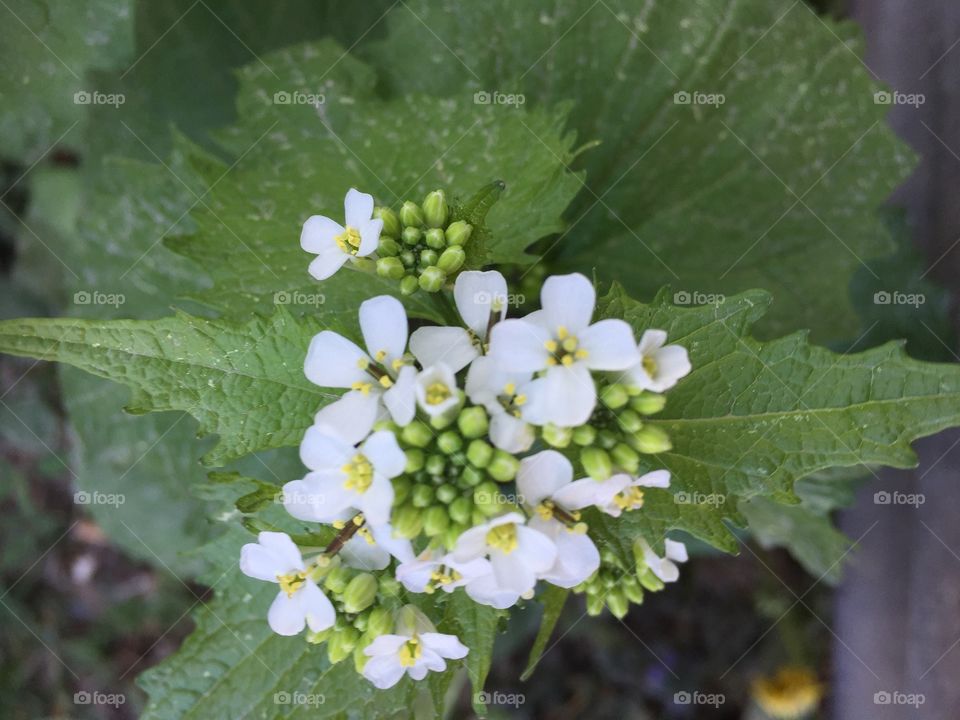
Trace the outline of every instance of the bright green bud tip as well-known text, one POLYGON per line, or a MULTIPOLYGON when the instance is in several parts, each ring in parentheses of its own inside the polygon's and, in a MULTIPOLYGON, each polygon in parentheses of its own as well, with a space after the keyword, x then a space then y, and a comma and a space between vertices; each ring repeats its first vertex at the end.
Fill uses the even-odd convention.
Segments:
POLYGON ((463 445, 462 437, 456 432, 451 430, 443 433, 437 438, 437 447, 445 454, 452 454, 460 450, 463 445))
POLYGON ((370 573, 361 573, 353 578, 347 586, 343 594, 344 609, 349 613, 356 613, 361 612, 372 605, 376 597, 378 586, 377 578, 370 573))
POLYGON ((473 506, 473 501, 467 497, 461 496, 453 501, 448 508, 448 512, 451 519, 458 524, 465 525, 470 522, 473 506))
POLYGON ((426 267, 436 265, 439 257, 438 253, 431 249, 425 249, 420 251, 419 260, 420 267, 426 267))
POLYGON ((652 415, 662 411, 666 404, 666 397, 665 395, 644 391, 642 394, 632 399, 630 405, 637 412, 643 415, 652 415))
POLYGON ((621 589, 617 588, 607 594, 605 601, 607 606, 610 611, 616 618, 621 619, 626 615, 629 608, 629 602, 624 592, 621 589))
POLYGON ((439 228, 432 228, 425 233, 425 241, 428 246, 436 250, 443 250, 446 246, 446 241, 444 231, 439 228))
POLYGON ((442 539, 446 547, 450 548, 454 547, 460 535, 467 529, 466 525, 457 523, 455 524, 450 524, 444 534, 442 539))
POLYGON ((488 516, 495 515, 500 511, 500 504, 498 500, 500 496, 500 491, 496 483, 489 481, 485 481, 475 488, 473 494, 473 499, 476 507, 483 514, 488 516))
POLYGON ((572 428, 563 428, 550 424, 543 427, 542 435, 545 442, 555 448, 564 448, 568 446, 572 440, 573 432, 572 428))
POLYGON ((602 612, 604 608, 603 597, 600 595, 592 594, 588 594, 586 600, 586 607, 588 615, 593 616, 599 616, 602 612))
POLYGON ((444 504, 448 504, 454 501, 458 497, 459 493, 457 489, 452 485, 448 484, 444 484, 436 489, 436 499, 444 504))
POLYGON ((411 492, 412 486, 411 479, 406 475, 402 475, 392 479, 391 482, 394 489, 394 504, 399 505, 404 504, 411 492))
POLYGON ((308 630, 306 637, 308 643, 315 644, 320 644, 329 638, 332 633, 332 628, 328 628, 328 629, 318 632, 308 630))
POLYGON ((577 445, 582 447, 585 446, 592 445, 596 438, 596 429, 589 425, 582 425, 573 430, 572 441, 577 445))
POLYGON ((425 514, 424 527, 425 534, 429 537, 434 537, 445 532, 449 524, 450 519, 446 507, 434 506, 428 509, 425 514))
POLYGON ((416 537, 420 532, 423 526, 423 514, 421 510, 411 505, 406 505, 395 510, 392 517, 392 524, 394 532, 397 536, 408 539, 416 537))
POLYGON ((377 260, 376 267, 377 274, 381 277, 398 280, 404 277, 406 270, 401 260, 396 257, 383 257, 377 260))
POLYGON ((601 393, 601 400, 604 405, 611 409, 618 409, 626 405, 629 400, 629 396, 625 387, 616 383, 605 387, 601 393))
POLYGON ((401 261, 405 268, 414 268, 417 262, 417 257, 413 251, 409 250, 404 250, 400 253, 399 257, 401 261))
POLYGON ((441 270, 448 274, 453 273, 460 269, 463 265, 466 258, 466 254, 463 248, 459 246, 452 246, 444 250, 437 263, 441 270))
POLYGON ((435 495, 434 488, 430 485, 420 484, 415 486, 412 491, 412 503, 415 508, 424 508, 432 505, 435 495))
POLYGON ((473 229, 472 225, 461 220, 450 223, 445 232, 445 236, 447 244, 453 246, 461 246, 466 244, 470 237, 473 229))
POLYGON ((617 421, 621 428, 627 432, 634 433, 640 430, 643 426, 643 421, 639 414, 630 409, 626 409, 617 413, 617 421))
POLYGON ((401 280, 400 285, 400 293, 407 296, 414 294, 419 288, 419 283, 417 278, 412 275, 408 275, 401 280))
POLYGON ((408 444, 420 448, 426 447, 430 442, 433 436, 432 432, 428 426, 422 422, 418 421, 413 421, 402 429, 401 434, 401 439, 408 444))
POLYGON ((339 566, 330 570, 324 580, 324 587, 332 593, 337 594, 344 592, 354 573, 347 567, 339 566))
POLYGON ((482 470, 479 470, 474 467, 468 466, 462 469, 460 476, 460 483, 462 487, 474 487, 485 479, 485 475, 482 470))
POLYGON ((436 476, 443 474, 446 469, 447 460, 443 455, 436 454, 428 457, 425 465, 425 469, 428 474, 436 476))
POLYGON ((377 253, 381 258, 397 256, 401 250, 401 246, 395 239, 385 236, 381 236, 378 243, 377 253))
POLYGON ((420 449, 412 448, 405 451, 406 459, 405 473, 413 473, 418 471, 423 468, 425 461, 425 453, 420 449))
POLYGON ((347 658, 353 651, 360 638, 359 632, 351 626, 338 630, 332 634, 327 643, 327 652, 330 663, 335 664, 347 658))
POLYGON ((390 238, 399 238, 402 229, 399 218, 395 212, 389 208, 383 207, 379 207, 374 210, 373 216, 382 220, 383 224, 381 235, 390 238))
POLYGON ((420 206, 410 201, 406 201, 402 206, 399 215, 400 220, 406 227, 419 227, 423 225, 424 221, 424 213, 420 206))
POLYGON ((488 417, 485 409, 480 406, 472 406, 461 411, 457 419, 457 425, 464 437, 469 438, 478 438, 486 434, 489 426, 488 417))
POLYGON ((609 454, 601 448, 593 447, 587 447, 580 451, 580 461, 588 475, 594 479, 600 481, 606 480, 612 475, 613 467, 612 461, 609 454))
POLYGON ((513 456, 501 450, 496 450, 492 460, 487 468, 488 474, 496 480, 500 482, 507 482, 515 478, 519 467, 519 461, 513 456))
POLYGON ((475 468, 484 468, 488 465, 492 458, 494 453, 493 448, 487 443, 480 439, 474 439, 467 448, 467 459, 475 468))
POLYGON ((672 448, 672 444, 666 432, 658 427, 648 425, 632 436, 633 440, 632 445, 638 452, 648 454, 654 454, 668 451, 672 448))
POLYGON ((390 634, 393 629, 393 616, 392 612, 382 607, 377 607, 370 611, 367 622, 367 634, 373 637, 385 634, 390 634))
POLYGON ((404 243, 410 246, 414 246, 418 244, 422 237, 422 233, 417 227, 408 227, 403 230, 402 237, 404 243))
POLYGON ((442 288, 446 278, 445 273, 439 267, 433 266, 427 266, 421 273, 419 279, 419 285, 422 290, 429 292, 437 292, 442 288))
POLYGON ((661 580, 648 569, 643 570, 645 571, 638 573, 638 578, 641 585, 647 590, 651 592, 657 592, 662 590, 665 586, 662 580, 661 580))
POLYGON ((441 190, 435 190, 427 195, 423 203, 423 214, 427 225, 432 228, 441 228, 446 224, 449 213, 449 209, 446 201, 444 192, 441 190))
POLYGON ((624 470, 629 474, 636 474, 639 468, 639 455, 630 447, 624 443, 619 443, 612 449, 611 454, 613 460, 616 465, 624 470))

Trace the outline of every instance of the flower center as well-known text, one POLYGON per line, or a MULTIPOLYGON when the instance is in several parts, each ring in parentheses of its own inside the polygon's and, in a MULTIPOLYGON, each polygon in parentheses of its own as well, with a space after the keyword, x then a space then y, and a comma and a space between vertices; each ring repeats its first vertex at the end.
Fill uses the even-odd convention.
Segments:
POLYGON ((417 638, 413 637, 400 648, 399 655, 401 666, 406 668, 414 666, 416 662, 422 655, 422 648, 417 638))
POLYGON ((517 536, 516 525, 513 523, 506 523, 495 527, 488 531, 486 537, 486 544, 507 554, 508 554, 517 548, 517 536))
POLYGON ((439 405, 451 397, 452 393, 446 384, 439 382, 434 382, 427 387, 426 392, 426 403, 432 405, 439 405))
POLYGON ((361 240, 360 232, 356 228, 347 225, 343 233, 335 236, 334 240, 342 251, 355 256, 360 248, 361 240))
POLYGON ((361 494, 366 492, 372 483, 373 479, 373 468, 370 462, 364 455, 358 453, 353 456, 350 462, 340 468, 348 476, 343 486, 347 489, 361 494))
POLYGON ((656 360, 650 356, 646 355, 642 359, 642 366, 644 370, 648 375, 652 377, 656 375, 658 367, 656 360))
POLYGON ((614 503, 623 510, 634 510, 642 507, 644 500, 644 493, 639 487, 631 486, 618 493, 613 499, 614 503))
POLYGON ((521 412, 520 408, 527 402, 527 395, 522 393, 517 393, 515 383, 511 382, 505 385, 498 399, 505 410, 509 412, 516 417, 521 417, 521 412))
POLYGON ((292 597, 295 592, 302 588, 306 581, 306 573, 302 571, 297 571, 282 575, 278 575, 277 577, 281 590, 286 593, 288 597, 292 597))
POLYGON ((462 579, 462 574, 454 569, 445 567, 435 570, 431 575, 431 582, 434 588, 436 587, 443 586, 456 582, 462 579))
POLYGON ((565 326, 559 326, 555 334, 555 339, 547 340, 543 345, 551 355, 547 360, 547 364, 551 366, 559 364, 569 367, 579 360, 585 360, 588 356, 588 351, 580 347, 579 339, 570 333, 565 326))

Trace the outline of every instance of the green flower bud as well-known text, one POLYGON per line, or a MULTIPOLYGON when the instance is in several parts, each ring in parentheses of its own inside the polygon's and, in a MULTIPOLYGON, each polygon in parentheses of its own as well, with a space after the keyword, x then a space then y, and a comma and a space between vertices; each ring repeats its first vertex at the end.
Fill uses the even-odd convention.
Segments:
POLYGON ((446 241, 444 231, 439 228, 432 228, 425 233, 425 243, 431 248, 435 250, 443 250, 446 246, 446 241))
POLYGON ((419 284, 420 288, 427 292, 437 292, 442 288, 446 279, 445 273, 438 267, 432 265, 422 269, 419 279, 419 284))
POLYGON ((460 450, 463 445, 462 437, 456 432, 451 430, 443 433, 437 438, 437 447, 444 453, 448 455, 452 454, 460 450))
POLYGON ((452 223, 446 228, 445 235, 447 244, 453 246, 461 246, 466 244, 470 237, 473 229, 472 225, 462 220, 459 220, 452 223))
POLYGON ((435 493, 433 486, 424 484, 419 484, 414 487, 412 491, 412 503, 415 508, 424 508, 433 504, 435 493))
POLYGON ((580 450, 580 461, 588 475, 594 479, 600 481, 606 480, 612 475, 613 469, 613 465, 610 456, 605 450, 595 447, 588 447, 580 450))
POLYGON ((622 588, 628 600, 634 604, 642 604, 644 596, 642 587, 636 578, 631 576, 626 576, 621 581, 622 588))
POLYGON ((381 235, 390 238, 398 238, 402 230, 400 220, 397 215, 392 209, 384 207, 378 207, 374 209, 373 216, 382 220, 383 224, 381 235))
POLYGON ((449 213, 449 209, 446 201, 444 192, 441 190, 435 190, 427 195, 423 203, 423 214, 427 225, 432 228, 441 228, 446 224, 449 213))
POLYGON ((433 438, 433 433, 427 425, 419 421, 413 421, 402 429, 401 434, 401 439, 408 444, 420 448, 426 447, 433 438))
POLYGON ((446 507, 434 506, 426 510, 424 524, 424 533, 429 537, 434 537, 445 532, 449 524, 449 517, 446 507))
POLYGON ((672 444, 666 432, 657 426, 651 426, 647 425, 632 436, 631 444, 638 452, 648 454, 654 454, 668 451, 672 448, 672 444))
POLYGON ((623 430, 629 433, 634 433, 640 430, 643 426, 643 421, 639 414, 630 409, 625 409, 617 413, 617 422, 623 430))
POLYGON ((396 578, 389 574, 384 574, 379 577, 379 584, 380 594, 385 597, 397 597, 403 589, 402 585, 396 578))
POLYGON ((425 249, 420 251, 419 262, 420 267, 425 268, 436 264, 438 260, 438 253, 431 249, 425 249))
POLYGON ((611 455, 613 460, 616 465, 632 475, 636 473, 639 468, 639 455, 630 447, 624 443, 619 443, 611 450, 611 455))
POLYGON ((403 634, 410 635, 428 632, 435 632, 436 628, 427 616, 414 605, 405 605, 396 612, 395 617, 395 625, 397 634, 403 634))
POLYGON ((378 276, 390 279, 398 280, 404 277, 406 271, 401 260, 396 257, 381 257, 376 264, 376 271, 378 276))
POLYGON ((408 249, 402 251, 399 256, 401 262, 405 268, 410 269, 415 267, 417 262, 417 257, 413 251, 408 249))
POLYGON ((516 476, 519 466, 519 461, 513 456, 499 449, 494 452, 492 460, 486 469, 488 474, 496 480, 500 482, 507 482, 513 480, 516 476))
POLYGON ((460 535, 467 529, 467 525, 456 523, 451 523, 447 528, 443 535, 443 539, 444 545, 448 548, 454 547, 460 535))
POLYGON ((617 409, 626 405, 629 400, 629 397, 626 389, 622 384, 615 383, 605 387, 601 393, 601 400, 604 405, 611 409, 617 409))
POLYGON ((588 446, 593 444, 596 438, 596 431, 594 427, 589 425, 582 425, 574 429, 572 436, 572 441, 579 446, 588 446))
POLYGON ((440 486, 436 489, 436 499, 445 504, 449 504, 455 500, 459 495, 459 491, 452 485, 447 483, 440 486))
POLYGON ((573 432, 571 428, 563 428, 550 424, 543 427, 542 435, 545 442, 555 448, 566 448, 570 443, 572 438, 573 432))
POLYGON ((457 419, 458 427, 465 438, 478 438, 486 434, 489 426, 488 417, 485 409, 481 406, 472 406, 461 411, 457 419))
POLYGON ((412 487, 412 483, 410 479, 407 475, 401 475, 391 480, 394 491, 394 505, 401 505, 405 503, 410 494, 412 487))
POLYGON ((423 514, 420 509, 411 505, 406 505, 394 510, 392 517, 392 524, 394 532, 397 536, 408 539, 418 536, 423 526, 423 514))
POLYGON ((605 603, 610 611, 616 618, 621 619, 626 615, 629 608, 629 603, 624 592, 620 588, 616 588, 608 593, 605 599, 605 603))
POLYGON ((501 509, 499 500, 501 493, 496 483, 489 481, 485 481, 475 488, 473 494, 473 498, 475 506, 483 515, 491 516, 498 514, 501 509))
POLYGON ((650 592, 658 592, 664 588, 664 583, 655 575, 649 569, 645 569, 642 573, 638 573, 638 578, 641 585, 650 592))
POLYGON ((354 575, 354 571, 344 566, 339 566, 330 570, 323 582, 325 588, 334 594, 339 594, 343 592, 354 575))
POLYGON ((381 236, 378 243, 377 253, 381 258, 397 256, 401 251, 401 247, 396 240, 390 237, 381 236))
POLYGON ((461 246, 452 246, 444 250, 437 263, 438 267, 446 273, 451 274, 459 270, 463 265, 467 255, 461 246))
POLYGON ((346 658, 351 654, 360 638, 360 633, 355 629, 351 627, 346 627, 333 633, 327 642, 327 652, 329 660, 332 664, 338 663, 346 658))
POLYGON ((366 634, 375 638, 380 635, 392 633, 393 627, 393 613, 384 607, 376 607, 371 610, 368 617, 366 634))
POLYGON ((372 605, 376 597, 378 589, 378 580, 372 573, 361 573, 353 578, 349 583, 343 593, 344 610, 348 613, 359 613, 372 605))
POLYGON ((327 640, 333 632, 332 628, 327 628, 327 629, 319 632, 315 632, 308 629, 306 637, 307 642, 313 644, 319 644, 327 640))
POLYGON ((461 496, 453 501, 448 508, 448 513, 451 519, 455 522, 462 525, 467 525, 470 521, 473 508, 473 501, 467 497, 461 496))
POLYGON ((406 227, 419 227, 423 225, 424 219, 424 214, 420 206, 410 201, 405 201, 402 206, 399 215, 400 220, 406 227))
MULTIPOLYGON (((354 628, 355 628, 362 633, 366 630, 368 619, 367 621, 368 615, 367 613, 362 613, 357 615, 354 619, 352 624, 354 628)), ((379 583, 377 583, 377 588, 379 588, 379 583)))
POLYGON ((429 425, 436 430, 443 430, 453 424, 455 417, 452 413, 444 413, 442 414, 433 416, 429 420, 429 425))
POLYGON ((661 411, 666 406, 666 395, 646 391, 631 400, 630 405, 637 412, 643 415, 652 415, 661 411))
POLYGON ((586 600, 586 607, 588 615, 593 616, 598 616, 602 613, 604 608, 603 597, 597 594, 588 594, 586 600))
POLYGON ((416 472, 423 468, 425 461, 425 455, 422 449, 416 448, 405 449, 406 460, 405 473, 411 474, 416 472))
POLYGON ((474 487, 485 479, 485 473, 478 469, 467 465, 461 472, 458 484, 462 487, 474 487))
POLYGON ((402 295, 408 296, 414 294, 419 288, 419 283, 417 278, 412 275, 408 275, 402 279, 400 283, 400 291, 402 295))
POLYGON ((404 243, 409 246, 414 246, 418 245, 422 237, 422 233, 421 230, 415 227, 406 227, 402 233, 402 238, 404 243))
POLYGON ((352 654, 355 672, 361 675, 369 658, 364 651, 367 646, 372 642, 374 638, 371 638, 364 634, 353 651, 352 654))
POLYGON ((441 475, 446 471, 447 460, 443 455, 437 454, 433 454, 428 457, 425 465, 425 469, 428 474, 435 476, 441 475))
POLYGON ((613 448, 619 441, 619 435, 607 429, 602 429, 597 434, 597 443, 603 448, 609 450, 613 448))
POLYGON ((480 439, 476 439, 471 441, 467 449, 467 459, 475 468, 485 468, 493 458, 494 450, 488 443, 480 439))

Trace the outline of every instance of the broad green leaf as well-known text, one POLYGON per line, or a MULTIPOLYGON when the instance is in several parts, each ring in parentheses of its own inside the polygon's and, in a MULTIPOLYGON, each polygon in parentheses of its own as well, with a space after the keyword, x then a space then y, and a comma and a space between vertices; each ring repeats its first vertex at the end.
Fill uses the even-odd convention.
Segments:
POLYGON ((336 396, 311 384, 303 375, 303 360, 311 337, 323 327, 316 321, 297 321, 282 308, 271 320, 257 317, 242 325, 198 319, 181 313, 174 317, 152 321, 94 321, 75 319, 12 320, 0 323, 0 351, 63 362, 129 386, 133 392, 128 408, 133 413, 169 410, 186 411, 198 419, 200 433, 218 433, 221 442, 205 455, 205 461, 215 465, 263 449, 297 445, 317 408, 336 396))
POLYGON ((541 623, 531 649, 527 664, 520 678, 523 682, 530 678, 543 655, 571 591, 548 583, 540 597, 544 607, 541 623))
MULTIPOLYGON (((687 293, 734 293, 757 287, 769 289, 779 301, 764 324, 767 334, 811 327, 820 341, 854 336, 857 324, 846 290, 851 273, 892 248, 884 226, 874 211, 904 178, 912 163, 910 152, 883 123, 887 107, 873 100, 878 87, 860 62, 864 44, 853 24, 818 18, 806 3, 791 0, 581 1, 548 4, 502 0, 465 4, 449 0, 412 0, 388 16, 389 39, 368 51, 385 71, 388 89, 395 95, 422 92, 467 99, 475 92, 525 95, 525 108, 574 101, 569 123, 581 141, 601 143, 581 156, 576 166, 586 170, 586 186, 567 214, 572 226, 558 244, 557 267, 582 271, 596 266, 603 280, 618 280, 637 296, 650 296, 666 282, 687 293), (697 104, 692 94, 723 95, 723 105, 697 104)), ((536 131, 527 140, 539 145, 536 131)))
MULTIPOLYGON (((194 167, 209 187, 192 215, 198 226, 195 234, 170 241, 170 247, 194 260, 211 274, 215 286, 198 297, 221 313, 245 317, 253 310, 268 311, 278 292, 309 297, 320 295, 333 311, 353 312, 360 299, 395 288, 377 279, 343 272, 319 285, 306 272, 311 257, 299 248, 299 232, 304 219, 313 214, 341 217, 345 192, 352 186, 371 193, 383 204, 398 206, 403 199, 421 199, 431 188, 444 187, 454 200, 464 201, 494 180, 502 180, 507 188, 486 217, 486 253, 476 264, 520 261, 530 243, 562 229, 561 214, 581 184, 565 167, 571 159, 572 135, 562 133, 563 113, 527 112, 473 104, 472 97, 444 99, 416 95, 384 103, 374 93, 375 74, 330 41, 273 52, 240 72, 239 124, 219 135, 234 161, 219 163, 207 156, 197 158, 194 167), (324 103, 315 105, 299 101, 311 93, 324 103), (531 131, 545 141, 531 143, 531 131), (276 97, 289 97, 290 103, 277 102, 276 97)), ((435 316, 426 299, 413 297, 412 313, 435 316)))
POLYGON ((447 601, 447 619, 443 626, 439 627, 441 631, 455 634, 471 650, 464 661, 472 688, 472 704, 475 712, 482 717, 486 717, 486 707, 480 695, 483 690, 492 662, 494 641, 502 613, 489 606, 477 603, 468 597, 463 590, 452 593, 447 601))

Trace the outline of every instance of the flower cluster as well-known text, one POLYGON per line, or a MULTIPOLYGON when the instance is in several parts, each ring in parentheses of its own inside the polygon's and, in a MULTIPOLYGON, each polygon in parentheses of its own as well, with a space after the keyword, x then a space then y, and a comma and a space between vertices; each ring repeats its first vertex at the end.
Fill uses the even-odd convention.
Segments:
POLYGON ((406 202, 398 215, 383 209, 374 217, 372 197, 351 190, 346 199, 347 228, 317 216, 304 225, 303 247, 319 255, 310 268, 316 278, 328 277, 346 262, 378 252, 375 272, 399 279, 404 293, 415 282, 449 307, 448 287, 460 319, 457 325, 411 327, 402 303, 389 295, 370 298, 358 308, 362 345, 329 330, 313 337, 305 358, 305 376, 318 386, 345 390, 340 399, 320 409, 299 448, 306 475, 283 486, 282 501, 292 518, 326 527, 333 539, 324 547, 302 548, 284 533, 264 532, 241 552, 241 569, 246 575, 280 585, 267 619, 277 633, 294 636, 309 627, 308 641, 325 643, 332 663, 353 654, 357 669, 379 688, 391 687, 406 673, 416 680, 469 652, 454 635, 439 633, 417 605, 418 594, 463 592, 474 601, 503 610, 532 597, 540 580, 584 594, 592 615, 606 607, 619 617, 644 594, 675 580, 687 549, 668 539, 662 557, 642 538, 635 541, 630 562, 610 550, 599 551, 587 520, 604 514, 615 518, 643 508, 645 488, 669 488, 671 475, 652 456, 671 448, 667 434, 646 418, 664 409, 664 394, 692 369, 684 347, 668 344, 664 331, 649 329, 638 339, 623 319, 594 319, 595 291, 587 277, 575 274, 545 278, 540 295, 540 309, 521 318, 507 318, 507 282, 498 271, 460 271, 471 228, 451 223, 443 194, 431 193, 421 207, 406 202))

